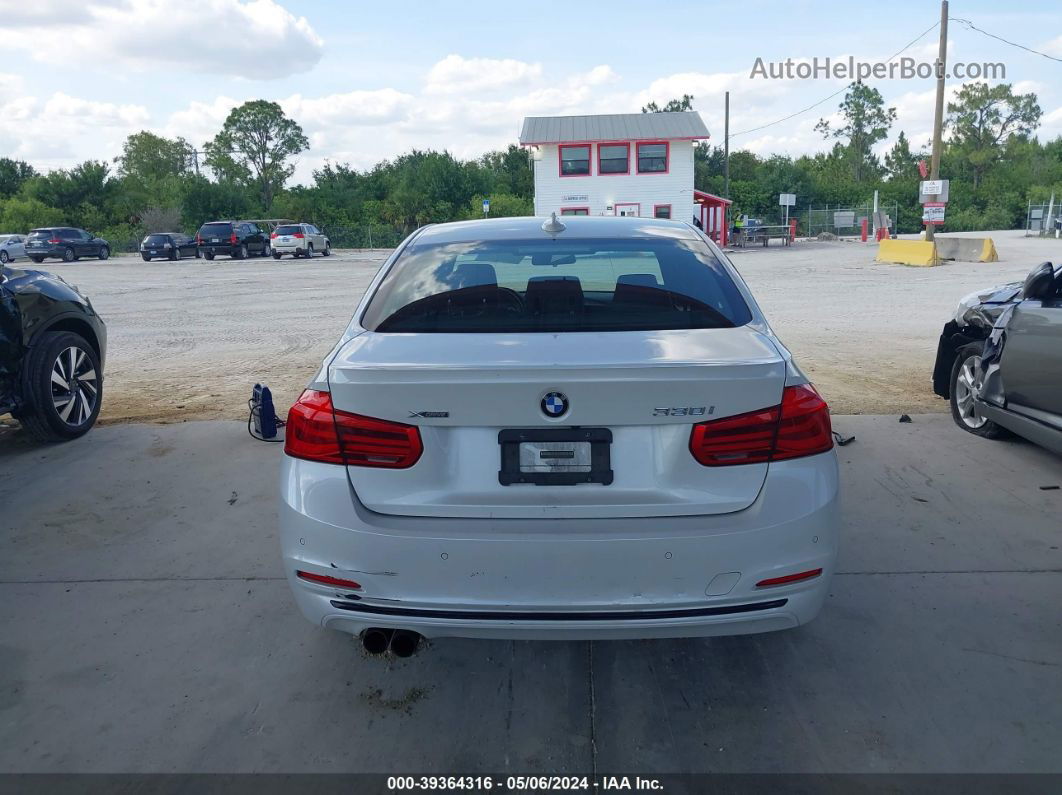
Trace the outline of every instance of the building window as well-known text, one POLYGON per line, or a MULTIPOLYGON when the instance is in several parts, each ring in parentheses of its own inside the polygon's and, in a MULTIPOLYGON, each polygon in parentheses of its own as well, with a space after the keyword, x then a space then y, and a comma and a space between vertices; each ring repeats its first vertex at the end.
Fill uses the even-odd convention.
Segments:
POLYGON ((560 214, 563 216, 589 216, 589 207, 568 207, 566 208, 561 208, 560 214))
POLYGON ((652 143, 641 143, 637 144, 638 173, 668 173, 669 147, 668 142, 654 142, 652 143))
POLYGON ((560 169, 560 176, 582 176, 591 174, 590 158, 591 145, 581 145, 567 146, 563 145, 559 147, 560 169))
POLYGON ((609 174, 630 174, 629 163, 630 146, 626 143, 619 144, 598 144, 598 175, 609 174))
POLYGON ((654 205, 654 218, 661 219, 671 219, 671 204, 663 204, 661 205, 654 205))

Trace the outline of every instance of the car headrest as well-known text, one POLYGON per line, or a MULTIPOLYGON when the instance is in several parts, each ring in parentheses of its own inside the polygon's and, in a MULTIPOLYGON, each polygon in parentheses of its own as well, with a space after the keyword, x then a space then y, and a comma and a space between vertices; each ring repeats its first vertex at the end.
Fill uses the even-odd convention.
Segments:
POLYGON ((530 278, 527 285, 525 300, 528 310, 534 315, 542 315, 564 313, 581 313, 584 307, 581 283, 577 276, 540 276, 530 278))
POLYGON ((454 289, 488 286, 497 286, 497 276, 494 266, 485 262, 465 262, 457 265, 446 282, 454 289))
POLYGON ((624 303, 659 306, 671 306, 670 294, 661 288, 654 274, 637 273, 635 274, 623 274, 618 277, 613 297, 613 303, 624 303))

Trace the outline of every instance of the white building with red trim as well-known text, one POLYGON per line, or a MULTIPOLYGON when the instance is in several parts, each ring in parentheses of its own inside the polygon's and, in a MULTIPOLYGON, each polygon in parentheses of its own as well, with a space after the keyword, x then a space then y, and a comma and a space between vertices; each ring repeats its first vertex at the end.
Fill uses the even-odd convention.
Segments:
POLYGON ((694 189, 694 142, 710 138, 707 128, 697 111, 525 118, 520 136, 521 145, 530 149, 533 157, 536 215, 619 215, 664 218, 692 222, 696 218, 713 237, 722 240, 726 200, 694 189))

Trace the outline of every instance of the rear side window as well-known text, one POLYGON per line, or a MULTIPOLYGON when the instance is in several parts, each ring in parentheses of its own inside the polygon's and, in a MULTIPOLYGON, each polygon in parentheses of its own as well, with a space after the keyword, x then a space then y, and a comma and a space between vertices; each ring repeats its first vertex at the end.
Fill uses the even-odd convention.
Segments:
POLYGON ((204 238, 215 237, 229 237, 232 233, 232 225, 227 223, 209 223, 203 225, 199 232, 200 236, 204 238))
POLYGON ((696 239, 657 238, 620 240, 513 240, 411 245, 400 255, 371 299, 361 323, 376 332, 512 332, 613 331, 735 327, 749 322, 752 314, 728 272, 704 243, 696 239))
POLYGON ((297 225, 285 225, 277 227, 277 228, 275 233, 279 235, 293 235, 302 233, 302 228, 297 225))

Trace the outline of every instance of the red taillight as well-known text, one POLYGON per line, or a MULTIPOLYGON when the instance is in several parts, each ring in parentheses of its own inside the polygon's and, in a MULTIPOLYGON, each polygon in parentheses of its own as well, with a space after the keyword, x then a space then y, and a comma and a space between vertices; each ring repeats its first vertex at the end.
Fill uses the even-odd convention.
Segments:
POLYGON ((197 245, 201 245, 203 243, 203 239, 201 238, 202 237, 197 235, 196 240, 197 245))
POLYGON ((238 238, 236 234, 232 233, 230 236, 230 242, 231 244, 235 244, 238 242, 238 238))
POLYGON ((821 568, 816 569, 794 574, 773 578, 765 579, 756 583, 756 587, 766 587, 790 584, 818 577, 822 572, 821 568))
POLYGON ((785 387, 781 405, 694 425, 690 440, 690 451, 698 462, 706 466, 721 466, 769 462, 812 455, 830 450, 833 446, 832 431, 827 404, 810 384, 785 387))
POLYGON ((419 431, 416 426, 366 417, 333 409, 330 393, 306 389, 289 411, 285 434, 285 451, 289 456, 319 462, 382 468, 409 468, 418 461, 423 449, 419 431))
POLYGON ((271 239, 276 239, 278 236, 276 232, 272 232, 270 236, 271 239))
POLYGON ((302 239, 304 238, 304 234, 302 233, 295 233, 291 236, 297 239, 302 239))
POLYGON ((320 584, 327 585, 338 586, 351 589, 361 589, 360 584, 354 581, 330 576, 317 574, 300 570, 296 570, 296 575, 301 579, 320 584))

